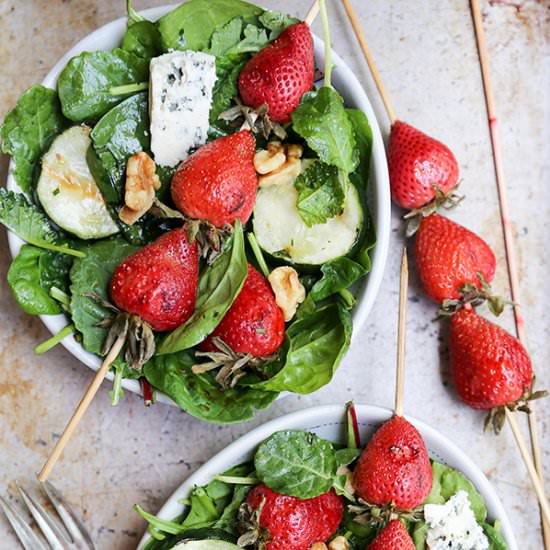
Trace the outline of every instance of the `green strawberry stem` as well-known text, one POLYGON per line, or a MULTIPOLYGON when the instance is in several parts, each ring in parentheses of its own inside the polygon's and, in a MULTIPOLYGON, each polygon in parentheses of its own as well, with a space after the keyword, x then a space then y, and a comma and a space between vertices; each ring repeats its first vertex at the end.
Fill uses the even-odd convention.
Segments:
POLYGON ((332 61, 332 53, 330 32, 330 28, 326 5, 326 0, 319 0, 322 26, 323 30, 324 50, 325 54, 324 71, 324 86, 331 87, 332 61))
POLYGON ((228 484, 243 485, 255 485, 260 481, 255 477, 247 477, 231 476, 217 475, 214 479, 228 484))
POLYGON ((145 18, 135 11, 132 5, 132 0, 127 0, 127 10, 128 22, 128 26, 130 26, 135 23, 146 20, 145 19, 145 18))
POLYGON ((352 400, 346 404, 347 433, 347 447, 353 449, 357 449, 361 447, 361 445, 358 422, 356 411, 352 400))
POLYGON ((122 385, 124 370, 122 367, 115 367, 115 376, 113 382, 113 387, 109 394, 111 398, 111 404, 113 407, 116 406, 120 403, 120 400, 124 398, 124 392, 122 388, 122 385))
POLYGON ((37 346, 34 351, 38 356, 45 353, 57 345, 64 338, 69 335, 75 332, 75 327, 73 324, 69 324, 63 328, 63 329, 53 336, 47 340, 37 346))

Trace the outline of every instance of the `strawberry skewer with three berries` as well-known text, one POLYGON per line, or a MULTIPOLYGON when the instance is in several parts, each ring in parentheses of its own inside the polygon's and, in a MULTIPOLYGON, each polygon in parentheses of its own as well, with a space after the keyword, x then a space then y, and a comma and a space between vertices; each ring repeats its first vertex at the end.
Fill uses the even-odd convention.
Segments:
POLYGON ((453 208, 462 198, 452 193, 458 182, 458 163, 447 147, 413 128, 398 121, 354 13, 349 0, 342 0, 385 106, 392 125, 388 149, 390 184, 393 201, 412 211, 404 217, 409 220, 407 231, 408 237, 418 231, 416 243, 416 264, 422 284, 427 295, 442 306, 441 313, 452 314, 450 350, 451 368, 457 392, 463 401, 473 408, 489 410, 487 424, 492 424, 498 432, 507 418, 511 427, 534 486, 544 515, 549 519, 550 511, 541 481, 511 411, 531 412, 527 402, 544 396, 547 392, 534 392, 533 387, 534 378, 531 361, 521 342, 505 331, 477 314, 474 308, 487 299, 490 309, 497 315, 503 310, 504 301, 492 295, 489 285, 495 274, 496 260, 489 246, 473 232, 435 213, 439 207, 453 208))

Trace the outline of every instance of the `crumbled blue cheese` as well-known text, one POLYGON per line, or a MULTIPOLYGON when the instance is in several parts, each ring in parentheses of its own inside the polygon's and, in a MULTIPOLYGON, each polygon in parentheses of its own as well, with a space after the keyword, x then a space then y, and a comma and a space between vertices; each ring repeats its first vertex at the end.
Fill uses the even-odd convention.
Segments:
POLYGON ((152 59, 150 65, 150 93, 151 147, 155 162, 162 166, 174 166, 187 157, 191 149, 206 144, 213 87, 216 80, 216 72, 215 57, 201 52, 187 51, 178 51, 165 54, 152 59))
POLYGON ((469 501, 468 494, 464 491, 459 491, 444 504, 440 505, 430 504, 425 505, 424 510, 425 519, 428 529, 426 543, 429 550, 488 550, 489 542, 481 526, 477 523, 469 501))

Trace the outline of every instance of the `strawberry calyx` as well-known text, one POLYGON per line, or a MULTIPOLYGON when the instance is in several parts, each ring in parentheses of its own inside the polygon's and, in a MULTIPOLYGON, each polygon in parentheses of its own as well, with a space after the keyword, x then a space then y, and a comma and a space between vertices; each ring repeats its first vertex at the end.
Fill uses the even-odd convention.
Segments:
POLYGON ((158 218, 173 219, 179 219, 183 221, 183 225, 186 230, 190 244, 197 241, 199 252, 199 257, 205 260, 210 266, 222 252, 223 244, 227 238, 231 235, 233 228, 230 224, 226 224, 223 228, 219 228, 207 221, 194 219, 189 218, 180 212, 168 206, 155 198, 152 207, 149 212, 158 218))
POLYGON ((503 427, 506 421, 506 409, 512 412, 519 411, 527 414, 531 414, 530 402, 539 399, 544 398, 548 396, 548 390, 534 390, 535 378, 533 378, 533 381, 530 386, 526 388, 522 396, 518 400, 499 407, 496 407, 490 410, 486 417, 484 425, 484 431, 491 427, 495 433, 499 434, 503 427))
POLYGON ((283 140, 287 138, 287 133, 284 127, 280 124, 271 120, 268 114, 268 105, 264 103, 256 109, 243 104, 239 98, 236 98, 236 105, 221 113, 218 118, 226 122, 230 123, 231 126, 240 130, 249 130, 255 134, 262 135, 267 141, 273 133, 278 139, 283 140))
POLYGON ((124 312, 95 292, 88 292, 83 295, 92 299, 100 305, 114 314, 98 322, 96 326, 108 329, 107 335, 103 343, 101 352, 102 356, 107 356, 117 340, 121 337, 125 340, 124 349, 124 359, 131 369, 141 372, 143 365, 155 354, 155 339, 153 330, 149 324, 137 315, 124 312))
POLYGON ((412 237, 418 231, 422 219, 435 213, 441 209, 450 210, 454 209, 464 200, 465 196, 457 193, 460 182, 446 193, 437 185, 433 186, 435 197, 432 201, 421 207, 413 209, 402 217, 406 222, 406 237, 412 237))
POLYGON ((267 544, 270 540, 271 536, 267 529, 260 527, 260 518, 266 502, 266 497, 264 496, 259 506, 255 509, 246 502, 242 503, 238 511, 238 529, 241 534, 236 544, 242 548, 251 546, 257 550, 266 550, 267 544))
POLYGON ((438 313, 437 318, 450 317, 466 306, 475 308, 487 302, 489 309, 495 316, 499 316, 503 311, 506 305, 510 305, 513 303, 493 293, 491 287, 481 272, 478 272, 477 275, 479 279, 480 287, 472 283, 467 283, 462 286, 460 290, 461 296, 459 299, 447 299, 443 301, 438 313))
POLYGON ((257 357, 249 353, 243 353, 235 352, 228 344, 218 337, 213 337, 212 342, 218 351, 195 352, 195 357, 207 357, 211 361, 195 364, 192 368, 192 373, 199 375, 214 370, 219 369, 215 379, 218 384, 224 389, 234 388, 240 379, 251 370, 262 376, 263 374, 261 367, 277 358, 278 354, 276 353, 267 357, 257 357))
POLYGON ((348 505, 348 510, 350 514, 354 516, 353 521, 359 524, 380 530, 384 528, 390 521, 397 519, 402 519, 411 522, 423 521, 423 510, 421 506, 409 511, 398 510, 393 503, 382 506, 370 504, 359 498, 358 500, 359 504, 348 505))

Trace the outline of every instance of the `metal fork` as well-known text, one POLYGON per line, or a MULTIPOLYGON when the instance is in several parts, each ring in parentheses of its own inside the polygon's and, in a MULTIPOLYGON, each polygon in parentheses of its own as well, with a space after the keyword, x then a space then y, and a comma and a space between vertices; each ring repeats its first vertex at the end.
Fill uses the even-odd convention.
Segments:
POLYGON ((48 545, 36 535, 28 523, 15 508, 0 496, 0 505, 23 547, 27 550, 95 550, 94 545, 87 531, 71 509, 66 503, 58 492, 49 482, 39 484, 55 510, 65 529, 60 526, 45 509, 42 505, 37 502, 26 490, 17 483, 17 488, 24 503, 30 512, 48 545))

